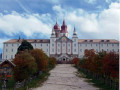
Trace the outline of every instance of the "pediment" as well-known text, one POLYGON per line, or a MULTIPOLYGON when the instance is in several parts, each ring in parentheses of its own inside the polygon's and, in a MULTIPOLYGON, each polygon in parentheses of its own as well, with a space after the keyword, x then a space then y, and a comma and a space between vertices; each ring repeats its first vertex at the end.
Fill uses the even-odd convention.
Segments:
POLYGON ((59 42, 72 42, 72 40, 65 36, 63 36, 61 37, 55 41, 59 42))

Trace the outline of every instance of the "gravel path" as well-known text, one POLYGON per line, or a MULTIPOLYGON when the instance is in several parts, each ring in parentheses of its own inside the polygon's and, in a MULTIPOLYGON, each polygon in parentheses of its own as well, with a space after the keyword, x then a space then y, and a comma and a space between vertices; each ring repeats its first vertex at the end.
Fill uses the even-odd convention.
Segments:
POLYGON ((54 69, 50 71, 50 75, 47 81, 44 82, 42 86, 34 89, 32 90, 99 90, 99 89, 93 86, 92 83, 85 82, 86 79, 85 78, 81 78, 76 76, 77 69, 76 69, 69 64, 61 64, 57 65, 54 69))

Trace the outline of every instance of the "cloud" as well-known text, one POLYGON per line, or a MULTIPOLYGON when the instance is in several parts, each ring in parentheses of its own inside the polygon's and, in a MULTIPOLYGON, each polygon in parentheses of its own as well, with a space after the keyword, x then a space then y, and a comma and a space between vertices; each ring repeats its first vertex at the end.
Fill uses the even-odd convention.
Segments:
POLYGON ((96 0, 85 0, 87 3, 94 4, 96 3, 96 0))
POLYGON ((47 0, 47 2, 51 3, 56 4, 60 3, 60 0, 47 0))
POLYGON ((28 37, 32 36, 35 33, 42 33, 48 35, 51 33, 52 24, 51 15, 46 13, 47 14, 38 15, 40 14, 29 14, 25 13, 21 14, 14 11, 12 13, 4 15, 1 12, 0 17, 0 31, 1 31, 10 36, 14 35, 15 34, 19 34, 19 32, 21 32, 27 36, 28 37), (45 22, 50 22, 48 23, 45 22))
MULTIPOLYGON (((73 27, 75 24, 78 33, 79 38, 80 36, 79 34, 83 33, 85 34, 86 32, 86 35, 84 35, 85 38, 89 38, 91 37, 87 37, 91 35, 92 36, 91 38, 98 38, 119 39, 119 34, 118 36, 119 31, 119 27, 120 25, 119 21, 120 13, 120 4, 118 3, 112 3, 110 4, 108 9, 104 9, 104 10, 98 13, 89 13, 86 11, 82 9, 78 9, 72 10, 74 9, 69 9, 69 11, 68 11, 65 9, 61 8, 61 6, 60 5, 56 6, 53 7, 53 10, 58 11, 60 11, 55 14, 59 17, 59 21, 61 18, 63 13, 64 15, 68 25, 70 26, 68 27, 73 27), (68 13, 66 14, 61 12, 64 12, 63 11, 68 13)), ((72 31, 71 29, 70 31, 72 31)), ((81 38, 83 38, 82 36, 81 38)))

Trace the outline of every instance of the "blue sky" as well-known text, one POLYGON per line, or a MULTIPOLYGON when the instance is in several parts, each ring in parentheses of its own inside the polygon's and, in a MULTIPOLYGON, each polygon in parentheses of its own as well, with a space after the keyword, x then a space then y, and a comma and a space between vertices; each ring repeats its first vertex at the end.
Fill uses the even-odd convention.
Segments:
POLYGON ((71 39, 74 26, 75 26, 78 34, 78 37, 81 39, 119 39, 119 27, 120 23, 119 19, 120 15, 120 5, 119 0, 11 0, 0 0, 0 52, 2 52, 3 42, 4 42, 10 39, 17 39, 20 34, 21 38, 28 38, 32 39, 37 38, 41 39, 50 37, 51 31, 57 19, 59 26, 63 25, 62 24, 63 19, 65 19, 67 26, 68 26, 69 36, 71 39))

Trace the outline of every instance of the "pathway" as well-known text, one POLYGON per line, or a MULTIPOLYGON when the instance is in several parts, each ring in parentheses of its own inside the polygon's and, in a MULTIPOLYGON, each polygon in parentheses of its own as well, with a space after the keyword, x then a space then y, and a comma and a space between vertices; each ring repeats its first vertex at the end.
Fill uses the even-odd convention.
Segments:
POLYGON ((81 78, 76 76, 77 69, 76 69, 69 64, 61 64, 57 65, 54 69, 50 71, 50 75, 47 81, 44 82, 42 86, 34 89, 32 90, 99 90, 99 89, 93 86, 92 83, 85 82, 86 79, 85 78, 81 78))

